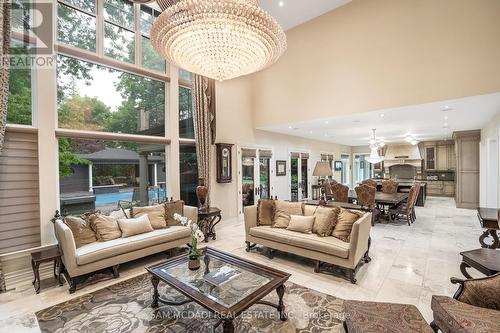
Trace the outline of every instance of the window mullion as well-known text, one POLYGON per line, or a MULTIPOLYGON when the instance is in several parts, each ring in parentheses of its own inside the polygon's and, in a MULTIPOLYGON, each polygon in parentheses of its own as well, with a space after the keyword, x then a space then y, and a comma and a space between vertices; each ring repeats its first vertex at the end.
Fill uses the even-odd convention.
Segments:
POLYGON ((134 4, 135 29, 135 62, 136 66, 141 67, 142 63, 142 47, 141 22, 141 17, 140 4, 134 4))
POLYGON ((96 34, 97 32, 96 41, 96 51, 98 56, 103 57, 104 53, 104 1, 106 0, 96 0, 97 4, 97 25, 96 34))

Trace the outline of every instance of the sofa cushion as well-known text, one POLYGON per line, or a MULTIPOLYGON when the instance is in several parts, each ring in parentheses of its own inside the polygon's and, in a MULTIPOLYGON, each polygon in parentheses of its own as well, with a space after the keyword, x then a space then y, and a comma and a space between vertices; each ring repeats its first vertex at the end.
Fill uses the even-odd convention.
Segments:
POLYGON ((154 229, 159 229, 167 227, 167 223, 165 217, 165 209, 164 205, 153 205, 155 206, 136 207, 132 207, 131 212, 132 218, 141 217, 139 216, 147 215, 151 224, 154 229))
POLYGON ((66 216, 63 221, 70 229, 73 235, 76 247, 78 248, 84 245, 92 243, 97 242, 97 238, 95 233, 91 227, 89 221, 81 217, 73 216, 66 216))
POLYGON ((288 227, 286 228, 287 230, 299 232, 304 233, 312 233, 313 225, 315 220, 315 216, 314 216, 313 216, 291 215, 291 218, 288 227))
POLYGON ((289 202, 277 200, 275 203, 276 207, 275 214, 273 222, 272 227, 277 228, 287 228, 290 220, 290 215, 303 215, 303 208, 304 204, 299 202, 289 202))
POLYGON ((274 217, 275 211, 275 201, 273 200, 265 199, 261 199, 258 201, 257 210, 257 225, 262 226, 266 225, 269 226, 273 224, 274 217))
POLYGON ((431 307, 436 322, 443 332, 447 333, 450 332, 456 333, 497 332, 500 327, 500 311, 473 306, 459 301, 450 297, 432 295, 431 307))
POLYGON ((313 233, 317 234, 318 236, 323 237, 330 236, 334 228, 337 223, 337 220, 340 209, 336 207, 334 208, 323 207, 319 206, 316 210, 314 214, 315 218, 313 229, 313 233))
POLYGON ((342 258, 347 259, 349 254, 349 244, 341 241, 333 237, 320 237, 315 234, 305 234, 283 229, 267 227, 268 226, 262 226, 258 227, 250 228, 250 235, 276 242, 290 245, 335 256, 342 258))
POLYGON ((122 233, 118 225, 117 219, 101 214, 93 215, 89 218, 90 225, 95 232, 96 235, 99 242, 109 241, 121 237, 122 233))
POLYGON ((174 219, 174 214, 184 215, 184 201, 180 200, 169 202, 168 202, 164 204, 165 208, 165 215, 167 226, 176 226, 181 225, 181 222, 174 219))
POLYGON ((143 215, 137 218, 127 219, 119 219, 118 222, 120 228, 122 232, 122 236, 123 238, 132 236, 153 231, 154 230, 149 220, 148 215, 143 215))
POLYGON ((341 208, 337 219, 337 223, 333 229, 332 236, 341 240, 345 242, 350 242, 350 236, 354 223, 361 217, 365 214, 364 212, 345 209, 341 208))
POLYGON ((346 318, 345 322, 349 333, 387 332, 396 333, 433 333, 433 331, 419 311, 414 305, 375 302, 346 300, 344 303, 344 311, 346 318))
POLYGON ((189 227, 179 226, 163 229, 158 229, 151 232, 141 234, 125 238, 120 238, 105 242, 97 242, 85 245, 76 250, 76 260, 78 265, 83 265, 133 251, 139 250, 163 243, 175 241, 184 238, 190 238, 191 233, 189 227))

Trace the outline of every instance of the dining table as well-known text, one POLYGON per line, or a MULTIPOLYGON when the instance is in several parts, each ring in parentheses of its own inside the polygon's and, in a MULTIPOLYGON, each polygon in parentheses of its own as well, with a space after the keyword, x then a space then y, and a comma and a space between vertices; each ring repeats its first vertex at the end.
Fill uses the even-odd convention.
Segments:
MULTIPOLYGON (((375 194, 375 203, 379 205, 397 206, 398 205, 407 199, 409 194, 407 193, 402 193, 398 192, 394 193, 386 193, 379 191, 378 190, 375 194)), ((357 194, 355 190, 349 190, 349 192, 348 197, 351 202, 357 201, 357 194)))

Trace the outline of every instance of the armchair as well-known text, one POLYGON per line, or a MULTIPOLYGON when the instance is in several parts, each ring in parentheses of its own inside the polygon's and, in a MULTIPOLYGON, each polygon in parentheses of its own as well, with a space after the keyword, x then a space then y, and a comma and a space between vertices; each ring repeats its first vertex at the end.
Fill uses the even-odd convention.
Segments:
POLYGON ((434 319, 431 325, 435 332, 452 333, 498 332, 500 327, 500 273, 495 275, 483 278, 463 280, 455 278, 450 279, 453 284, 459 284, 459 288, 452 298, 444 296, 433 296, 431 306, 433 311, 434 319))

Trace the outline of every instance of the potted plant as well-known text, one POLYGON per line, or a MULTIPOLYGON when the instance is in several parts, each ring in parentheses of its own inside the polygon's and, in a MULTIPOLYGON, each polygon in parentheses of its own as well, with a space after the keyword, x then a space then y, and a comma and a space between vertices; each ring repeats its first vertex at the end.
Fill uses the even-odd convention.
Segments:
POLYGON ((193 221, 186 217, 179 214, 174 214, 173 218, 178 221, 183 225, 189 227, 191 231, 191 247, 188 254, 189 262, 188 266, 190 270, 197 270, 200 266, 200 257, 202 256, 202 252, 198 248, 198 243, 204 239, 204 234, 199 228, 197 224, 192 222, 193 221))

